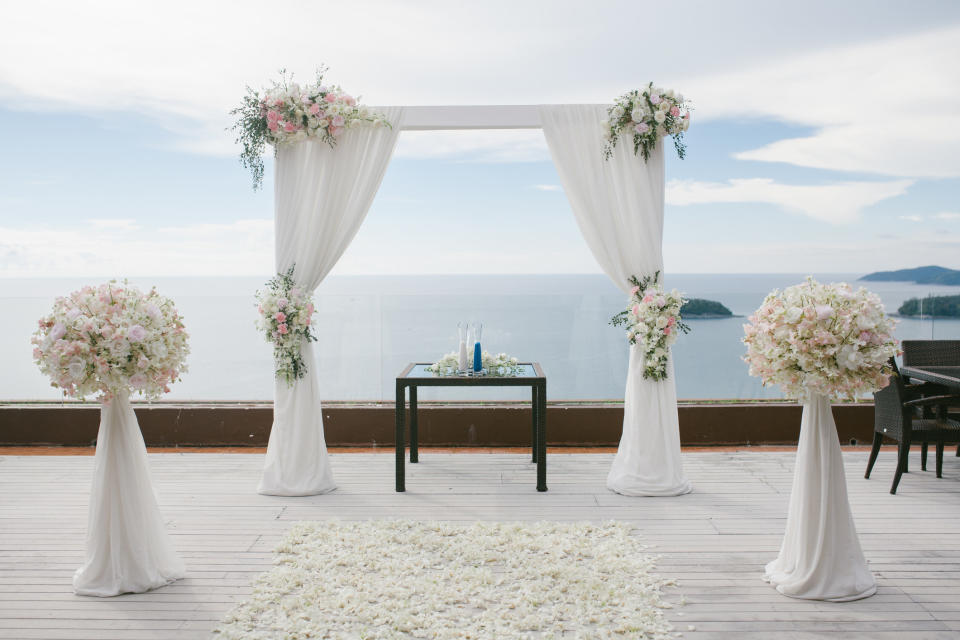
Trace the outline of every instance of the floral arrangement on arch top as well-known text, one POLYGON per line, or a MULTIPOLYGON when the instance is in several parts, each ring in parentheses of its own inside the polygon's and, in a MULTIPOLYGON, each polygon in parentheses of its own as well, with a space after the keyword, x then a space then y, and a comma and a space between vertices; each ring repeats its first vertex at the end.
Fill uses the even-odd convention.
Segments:
POLYGON ((280 81, 274 81, 269 89, 258 92, 248 86, 242 105, 229 113, 237 118, 232 128, 237 134, 236 142, 242 145, 241 164, 252 172, 254 190, 261 186, 264 172, 262 155, 267 144, 277 146, 311 139, 320 140, 333 147, 346 129, 364 126, 392 126, 382 115, 358 104, 358 99, 345 92, 339 86, 324 84, 325 67, 320 67, 315 83, 301 86, 282 69, 280 81))
POLYGON ((611 158, 619 138, 624 135, 632 136, 634 155, 641 154, 646 162, 662 136, 673 136, 674 146, 679 158, 684 159, 686 149, 683 139, 683 133, 689 128, 690 118, 690 107, 684 97, 670 89, 665 90, 654 86, 652 82, 642 89, 630 91, 620 96, 608 110, 608 119, 602 121, 605 143, 603 152, 606 159, 611 158))

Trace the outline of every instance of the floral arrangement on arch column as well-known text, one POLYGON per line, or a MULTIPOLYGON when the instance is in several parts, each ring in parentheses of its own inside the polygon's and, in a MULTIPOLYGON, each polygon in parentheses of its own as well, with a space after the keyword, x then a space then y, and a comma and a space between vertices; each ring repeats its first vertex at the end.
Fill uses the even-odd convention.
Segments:
POLYGON ((273 81, 271 88, 258 92, 248 87, 241 106, 229 112, 237 118, 232 128, 237 134, 236 142, 243 147, 240 158, 243 166, 251 171, 254 189, 261 187, 264 171, 262 155, 267 144, 276 146, 313 139, 322 141, 333 147, 337 144, 339 137, 348 129, 364 126, 392 126, 382 115, 358 104, 358 99, 347 93, 337 85, 329 85, 324 82, 325 67, 320 67, 314 83, 301 86, 282 70, 280 81, 273 81))

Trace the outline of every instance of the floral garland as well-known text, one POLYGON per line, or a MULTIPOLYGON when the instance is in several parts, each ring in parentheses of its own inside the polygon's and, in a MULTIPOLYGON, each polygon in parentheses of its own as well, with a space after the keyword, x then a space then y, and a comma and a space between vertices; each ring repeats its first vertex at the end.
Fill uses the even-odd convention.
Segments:
POLYGON ((632 286, 626 309, 615 315, 610 321, 611 326, 627 326, 627 336, 631 345, 640 345, 644 358, 643 377, 659 381, 666 379, 669 348, 676 340, 679 332, 689 333, 690 327, 681 321, 681 308, 686 301, 676 289, 665 293, 659 282, 660 271, 639 281, 635 275, 628 278, 632 286))
POLYGON ((628 92, 618 98, 613 106, 608 109, 608 119, 602 121, 605 143, 603 152, 606 159, 610 158, 622 133, 632 134, 634 155, 641 154, 646 162, 660 138, 666 135, 672 136, 677 154, 682 160, 685 156, 686 147, 683 141, 683 133, 689 128, 690 116, 689 106, 682 95, 676 93, 672 90, 664 90, 649 83, 645 88, 628 92))
MULTIPOLYGON (((517 358, 509 356, 505 353, 491 354, 484 350, 481 355, 482 367, 486 376, 497 377, 512 377, 518 375, 522 371, 522 367, 517 358)), ((435 363, 425 369, 440 376, 460 375, 458 354, 452 352, 445 355, 435 363)))
POLYGON ((317 341, 312 331, 311 322, 315 307, 309 294, 294 282, 294 271, 295 267, 291 266, 285 273, 279 273, 266 284, 267 290, 257 290, 258 311, 260 315, 256 324, 257 328, 263 332, 267 341, 273 343, 276 378, 285 380, 289 386, 306 375, 307 367, 301 352, 302 341, 317 341))
POLYGON ((42 373, 51 378, 51 386, 62 389, 66 396, 81 398, 98 393, 102 402, 109 402, 116 394, 134 391, 153 401, 170 390, 169 386, 188 370, 185 361, 189 353, 188 336, 181 318, 171 299, 162 296, 153 288, 146 294, 125 282, 111 281, 96 287, 88 286, 55 300, 52 312, 38 321, 38 328, 31 338, 34 358, 42 373))
POLYGON ((900 351, 893 336, 894 321, 886 316, 879 297, 863 288, 855 291, 846 283, 822 284, 809 277, 806 282, 770 293, 744 327, 747 352, 744 359, 750 366, 750 374, 761 378, 764 384, 778 384, 786 396, 800 399, 811 392, 828 396, 854 398, 886 386, 890 372, 888 361, 900 351))
POLYGON ((254 190, 261 186, 264 172, 263 153, 267 144, 276 146, 312 139, 321 140, 334 148, 339 137, 346 129, 362 126, 392 126, 382 115, 358 104, 356 99, 337 86, 324 84, 323 78, 326 68, 320 68, 314 84, 300 86, 282 70, 280 82, 274 81, 271 88, 259 93, 248 87, 241 106, 229 112, 238 118, 232 128, 237 134, 236 142, 242 145, 241 164, 252 172, 254 190))

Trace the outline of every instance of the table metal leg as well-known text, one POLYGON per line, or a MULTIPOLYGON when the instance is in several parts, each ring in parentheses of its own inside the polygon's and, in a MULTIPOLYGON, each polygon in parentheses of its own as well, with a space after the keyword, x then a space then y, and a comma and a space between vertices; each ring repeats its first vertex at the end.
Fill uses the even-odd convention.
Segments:
POLYGON ((418 419, 417 396, 417 385, 410 385, 410 463, 418 463, 418 419))
POLYGON ((531 404, 532 410, 531 439, 531 462, 537 462, 537 440, 538 426, 539 404, 538 392, 537 385, 531 385, 532 400, 531 404))
POLYGON ((546 384, 544 383, 539 387, 538 394, 539 406, 538 417, 537 458, 537 490, 542 492, 547 491, 546 476, 546 442, 547 438, 546 431, 546 384))
POLYGON ((405 492, 405 436, 404 421, 406 408, 405 407, 405 386, 398 382, 396 386, 395 417, 396 469, 395 467, 396 487, 396 492, 405 492))

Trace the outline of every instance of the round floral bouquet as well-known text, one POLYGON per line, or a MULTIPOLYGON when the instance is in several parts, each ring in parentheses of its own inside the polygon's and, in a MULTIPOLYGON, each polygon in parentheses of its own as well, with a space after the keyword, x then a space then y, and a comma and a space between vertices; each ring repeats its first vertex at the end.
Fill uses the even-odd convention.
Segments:
POLYGON ((879 297, 863 288, 854 291, 848 284, 821 284, 808 276, 807 282, 770 293, 744 327, 747 353, 744 359, 750 366, 750 374, 761 378, 764 385, 777 384, 788 397, 802 398, 809 393, 852 399, 886 386, 890 372, 888 360, 898 354, 898 345, 893 336, 894 322, 886 316, 879 297))
POLYGON ((656 271, 652 277, 645 277, 642 281, 631 275, 629 280, 632 286, 626 309, 613 317, 609 323, 615 326, 626 326, 628 339, 631 345, 638 345, 644 356, 644 366, 643 377, 659 381, 667 378, 667 365, 670 347, 676 340, 679 333, 689 333, 690 327, 681 321, 681 308, 686 301, 676 289, 666 293, 659 282, 660 271, 656 271))
MULTIPOLYGON (((509 356, 505 353, 491 354, 484 350, 481 355, 482 367, 487 376, 498 377, 510 377, 518 375, 522 368, 517 358, 509 356)), ((456 375, 459 370, 459 359, 457 353, 448 353, 435 363, 425 369, 440 376, 456 375)))
POLYGON ((248 87, 242 106, 230 112, 238 118, 232 129, 238 133, 237 142, 242 144, 241 164, 251 170, 255 190, 261 185, 264 169, 262 154, 267 144, 277 145, 315 139, 325 142, 332 147, 336 145, 337 139, 346 129, 361 126, 391 126, 383 116, 357 104, 357 99, 346 93, 339 86, 323 84, 324 69, 319 69, 315 83, 303 86, 293 82, 292 76, 288 79, 285 72, 281 71, 281 80, 262 92, 258 92, 248 87))
POLYGON ((664 90, 649 83, 645 88, 628 92, 618 98, 613 106, 608 109, 608 119, 602 122, 606 143, 604 149, 604 157, 609 159, 612 155, 621 134, 632 135, 634 154, 641 154, 646 162, 660 138, 666 135, 672 136, 677 154, 681 159, 685 157, 685 146, 683 142, 683 132, 689 128, 690 116, 689 106, 682 96, 671 90, 664 90))
POLYGON ((273 343, 276 378, 285 379, 289 386, 306 375, 307 367, 301 353, 301 341, 315 341, 316 337, 312 331, 311 322, 315 309, 313 302, 305 290, 294 282, 294 266, 286 272, 279 274, 269 281, 265 290, 257 291, 258 311, 260 315, 257 321, 257 328, 263 332, 267 341, 273 343))
POLYGON ((170 299, 162 296, 153 288, 146 294, 125 282, 112 281, 97 287, 87 286, 55 301, 52 312, 38 321, 38 328, 31 340, 34 345, 33 356, 41 371, 51 379, 51 385, 61 389, 67 396, 80 398, 99 393, 104 403, 119 393, 136 392, 152 400, 169 391, 169 386, 187 370, 185 360, 189 353, 188 338, 180 315, 170 299))

